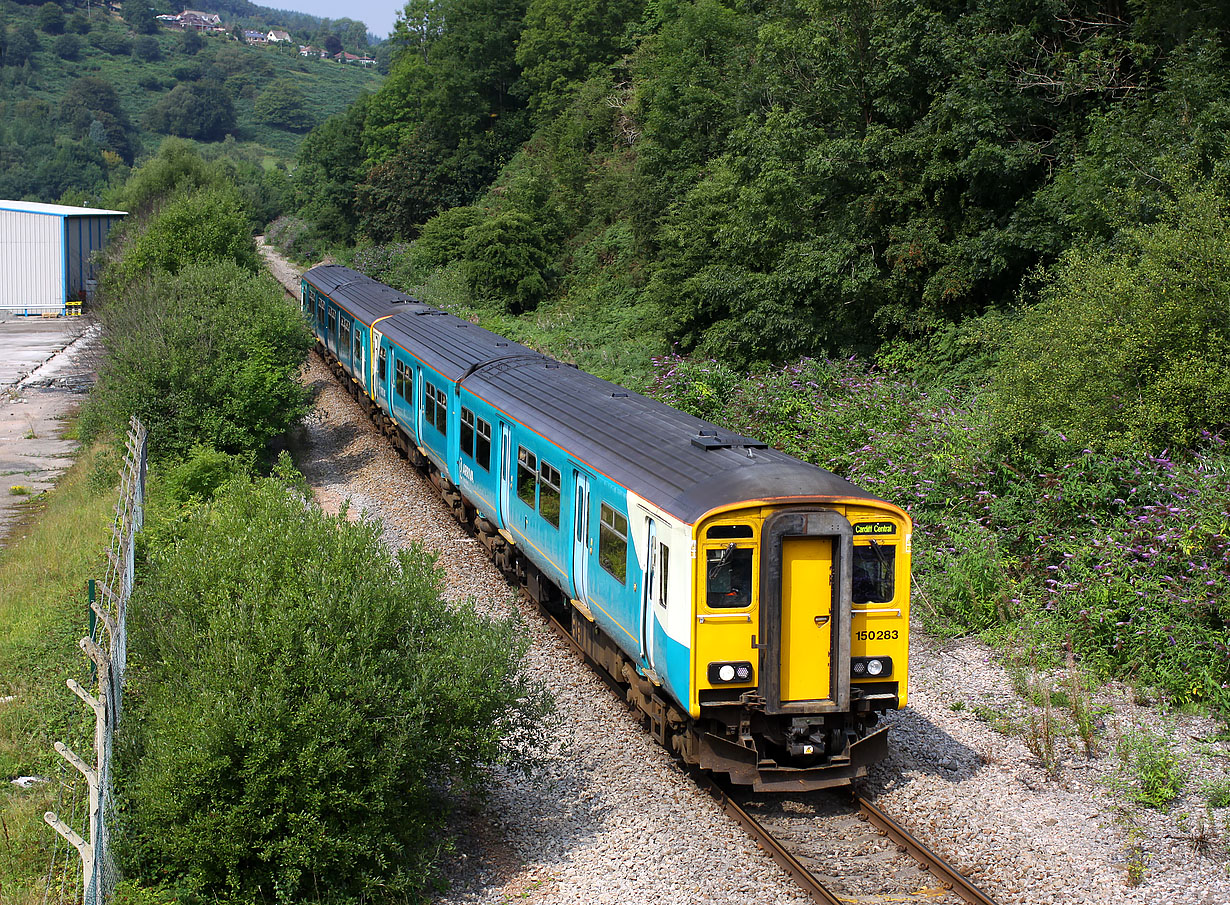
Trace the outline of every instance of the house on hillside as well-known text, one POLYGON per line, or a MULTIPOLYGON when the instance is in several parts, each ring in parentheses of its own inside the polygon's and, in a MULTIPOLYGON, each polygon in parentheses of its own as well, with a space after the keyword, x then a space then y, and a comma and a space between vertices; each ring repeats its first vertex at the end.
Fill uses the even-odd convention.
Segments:
POLYGON ((254 45, 258 44, 263 45, 267 44, 267 35, 263 32, 246 29, 243 31, 244 41, 249 44, 254 45))
POLYGON ((194 17, 203 21, 207 27, 221 27, 221 19, 219 14, 210 13, 196 10, 185 10, 179 15, 182 17, 189 16, 194 17))
POLYGON ((292 39, 287 32, 278 30, 271 30, 266 37, 268 43, 290 43, 292 39))

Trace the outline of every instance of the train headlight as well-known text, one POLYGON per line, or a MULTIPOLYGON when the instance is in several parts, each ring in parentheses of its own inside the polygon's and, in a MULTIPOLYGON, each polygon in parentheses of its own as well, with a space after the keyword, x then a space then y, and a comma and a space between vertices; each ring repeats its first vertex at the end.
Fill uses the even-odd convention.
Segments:
POLYGON ((851 671, 854 678, 872 678, 891 675, 893 670, 891 657, 854 657, 851 661, 851 671))
POLYGON ((752 682, 754 677, 754 671, 751 663, 746 661, 732 661, 730 662, 717 662, 709 663, 707 672, 710 684, 716 685, 723 684, 742 684, 752 682))

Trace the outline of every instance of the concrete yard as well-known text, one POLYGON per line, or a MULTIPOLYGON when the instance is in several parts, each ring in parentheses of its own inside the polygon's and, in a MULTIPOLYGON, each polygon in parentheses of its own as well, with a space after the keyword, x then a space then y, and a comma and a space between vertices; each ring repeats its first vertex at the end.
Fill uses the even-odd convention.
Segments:
POLYGON ((79 404, 94 377, 91 349, 98 330, 88 318, 63 318, 17 317, 0 311, 0 547, 5 545, 6 536, 27 502, 53 486, 60 474, 71 464, 76 442, 64 439, 65 417, 79 404))

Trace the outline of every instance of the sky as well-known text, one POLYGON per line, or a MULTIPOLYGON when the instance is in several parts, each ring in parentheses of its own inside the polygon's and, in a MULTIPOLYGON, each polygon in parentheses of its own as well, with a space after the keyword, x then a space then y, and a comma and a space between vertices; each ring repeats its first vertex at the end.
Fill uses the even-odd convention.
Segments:
POLYGON ((254 0, 260 5, 288 9, 329 19, 348 18, 364 22, 370 32, 386 38, 391 32, 398 13, 405 7, 405 0, 331 0, 254 0))

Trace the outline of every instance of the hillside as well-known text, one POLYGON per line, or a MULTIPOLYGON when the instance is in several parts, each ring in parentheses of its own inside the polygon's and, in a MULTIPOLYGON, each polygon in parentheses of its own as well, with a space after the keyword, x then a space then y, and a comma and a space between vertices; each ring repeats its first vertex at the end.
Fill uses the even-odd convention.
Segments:
MULTIPOLYGON (((152 17, 136 24, 96 5, 60 9, 57 5, 25 6, 2 0, 0 11, 0 161, 0 197, 90 202, 109 185, 121 181, 129 166, 143 154, 153 153, 165 136, 176 135, 204 142, 231 141, 249 160, 290 163, 306 131, 351 104, 363 92, 377 90, 384 77, 375 69, 299 55, 297 40, 267 46, 242 44, 230 31, 200 33, 159 26, 152 17)), ((367 40, 362 23, 344 33, 350 49, 367 40)), ((250 13, 242 21, 255 23, 250 13)))

